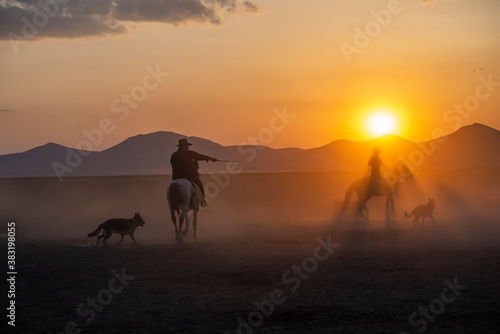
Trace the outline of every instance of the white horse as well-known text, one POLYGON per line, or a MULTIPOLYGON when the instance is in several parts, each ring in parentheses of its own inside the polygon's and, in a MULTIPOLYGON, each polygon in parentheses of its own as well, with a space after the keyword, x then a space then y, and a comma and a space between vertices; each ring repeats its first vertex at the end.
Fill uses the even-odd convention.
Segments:
POLYGON ((194 185, 187 179, 176 179, 170 183, 167 189, 167 196, 172 220, 175 227, 176 237, 176 241, 183 242, 182 237, 187 236, 190 220, 189 222, 188 212, 192 210, 193 212, 193 230, 194 228, 193 236, 196 241, 197 239, 197 235, 196 231, 197 223, 197 217, 201 201, 197 191, 196 190, 194 185), (176 211, 179 216, 179 227, 177 227, 176 218, 176 211), (182 225, 185 220, 186 224, 184 231, 182 231, 182 225))

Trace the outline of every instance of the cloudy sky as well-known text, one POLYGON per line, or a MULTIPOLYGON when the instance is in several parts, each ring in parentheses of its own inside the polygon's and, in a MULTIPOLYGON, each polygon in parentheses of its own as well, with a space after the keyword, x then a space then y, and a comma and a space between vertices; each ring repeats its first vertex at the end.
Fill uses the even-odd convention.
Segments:
POLYGON ((500 0, 400 0, 368 0, 346 1, 318 0, 41 0, 0 0, 0 154, 23 151, 50 141, 74 147, 90 132, 106 124, 101 140, 96 139, 95 150, 103 150, 133 135, 162 130, 203 137, 227 145, 237 145, 253 137, 271 147, 316 147, 338 139, 365 140, 374 137, 365 127, 366 117, 379 110, 390 112, 398 122, 394 134, 413 140, 429 139, 436 127, 448 134, 462 125, 480 122, 500 130, 500 0), (289 115, 284 125, 277 123, 276 114, 289 115), (268 128, 274 132, 272 138, 263 136, 268 128))

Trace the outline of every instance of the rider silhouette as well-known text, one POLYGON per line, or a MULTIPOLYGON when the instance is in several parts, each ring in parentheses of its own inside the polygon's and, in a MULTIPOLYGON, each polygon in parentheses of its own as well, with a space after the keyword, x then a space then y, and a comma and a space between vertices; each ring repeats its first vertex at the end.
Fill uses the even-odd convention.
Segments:
POLYGON ((369 164, 371 168, 370 187, 375 190, 379 190, 384 180, 381 173, 382 167, 389 169, 383 162, 380 156, 381 150, 377 145, 373 150, 373 152, 369 160, 369 164))
POLYGON ((186 139, 180 139, 178 143, 178 150, 172 154, 170 160, 172 168, 172 176, 173 180, 182 178, 187 179, 198 186, 202 194, 201 203, 202 207, 207 206, 203 184, 199 177, 198 168, 198 161, 202 160, 216 162, 218 159, 189 150, 189 148, 192 144, 186 139))

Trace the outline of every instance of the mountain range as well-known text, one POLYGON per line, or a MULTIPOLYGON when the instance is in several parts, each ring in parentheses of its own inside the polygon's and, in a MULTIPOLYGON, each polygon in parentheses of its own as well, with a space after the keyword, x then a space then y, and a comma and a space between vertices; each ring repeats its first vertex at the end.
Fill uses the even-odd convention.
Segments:
POLYGON ((338 140, 317 148, 307 149, 292 148, 276 149, 264 146, 243 145, 239 146, 224 146, 206 139, 195 137, 187 137, 176 133, 163 131, 131 137, 112 147, 99 152, 81 151, 53 143, 49 143, 21 153, 0 155, 0 177, 58 176, 62 177, 73 176, 146 175, 171 174, 170 155, 176 150, 175 146, 180 138, 187 138, 193 145, 191 150, 221 159, 237 161, 239 166, 230 166, 221 162, 212 163, 200 162, 200 173, 223 171, 227 168, 240 168, 244 172, 324 171, 361 170, 366 168, 368 159, 374 147, 379 146, 382 150, 382 158, 389 166, 401 158, 413 165, 436 169, 461 169, 483 167, 500 167, 500 131, 478 123, 472 125, 465 126, 444 137, 416 143, 394 135, 385 135, 373 140, 358 142, 338 140))

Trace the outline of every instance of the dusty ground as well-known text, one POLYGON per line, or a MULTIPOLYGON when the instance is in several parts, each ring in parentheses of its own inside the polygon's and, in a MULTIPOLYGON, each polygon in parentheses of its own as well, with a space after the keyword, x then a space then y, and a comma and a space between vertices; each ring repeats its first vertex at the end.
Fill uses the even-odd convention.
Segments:
MULTIPOLYGON (((365 225, 348 218, 341 223, 332 218, 347 186, 360 173, 259 174, 234 176, 200 215, 199 242, 193 242, 190 236, 182 246, 173 242, 173 231, 164 194, 169 177, 68 178, 62 183, 49 179, 0 179, 2 234, 12 219, 17 227, 16 328, 7 328, 7 333, 58 333, 62 332, 105 333, 418 333, 497 333, 499 326, 500 273, 499 214, 496 195, 500 186, 496 171, 444 172, 423 171, 415 180, 402 185, 396 203, 396 217, 389 225, 383 219, 383 201, 375 200, 370 203, 372 221, 365 225), (96 241, 85 236, 101 222, 111 217, 131 217, 135 211, 141 211, 147 226, 137 229, 136 238, 142 245, 136 247, 127 237, 122 246, 102 247, 92 245, 96 241), (439 225, 415 229, 401 213, 425 202, 428 196, 435 197, 438 205, 435 212, 439 225), (126 285, 122 290, 116 276, 121 276, 126 285), (421 309, 431 307, 426 321, 421 309), (341 246, 328 249, 328 240, 341 246), (441 294, 450 284, 455 286, 455 293, 450 289, 441 294), (408 318, 416 311, 412 324, 408 318)), ((6 254, 5 242, 2 238, 2 254, 6 254)), ((117 242, 120 237, 112 236, 110 244, 117 242)))

